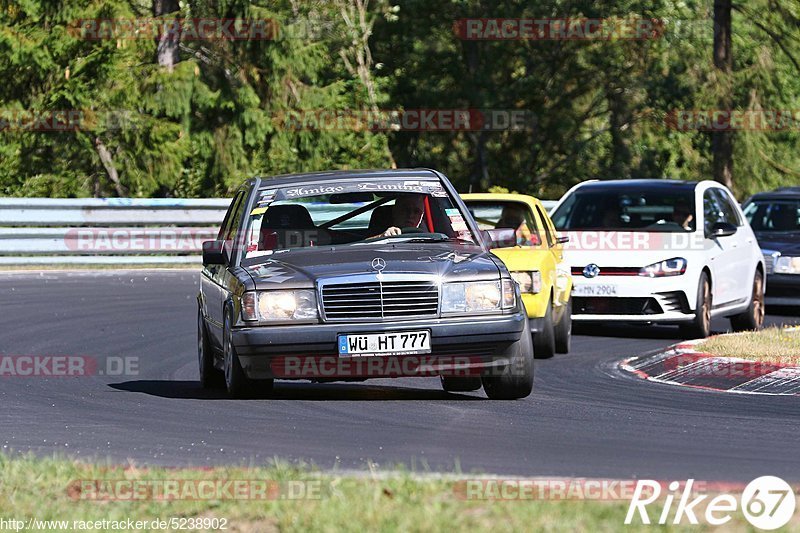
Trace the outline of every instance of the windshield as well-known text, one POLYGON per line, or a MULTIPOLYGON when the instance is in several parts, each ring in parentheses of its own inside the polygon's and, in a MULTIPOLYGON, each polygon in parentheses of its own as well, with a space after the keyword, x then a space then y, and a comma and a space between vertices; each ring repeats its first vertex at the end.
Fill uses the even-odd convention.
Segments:
POLYGON ((376 183, 314 183, 261 190, 255 207, 251 210, 245 232, 245 261, 287 250, 323 246, 351 245, 388 239, 395 241, 433 242, 452 239, 473 243, 477 242, 458 207, 438 181, 425 182, 398 180, 382 180, 376 183))
POLYGON ((800 200, 785 199, 787 200, 756 200, 745 206, 744 214, 754 231, 764 232, 796 232, 800 231, 800 200))
POLYGON ((539 230, 533 213, 528 205, 522 202, 510 201, 465 200, 467 207, 477 223, 480 230, 486 230, 504 228, 514 229, 517 234, 517 245, 526 246, 540 245, 539 230))
POLYGON ((600 230, 623 231, 668 232, 685 232, 694 231, 696 218, 694 203, 694 190, 690 188, 679 190, 665 190, 661 188, 648 190, 616 187, 612 189, 595 189, 579 190, 570 195, 554 213, 552 218, 557 230, 600 230))

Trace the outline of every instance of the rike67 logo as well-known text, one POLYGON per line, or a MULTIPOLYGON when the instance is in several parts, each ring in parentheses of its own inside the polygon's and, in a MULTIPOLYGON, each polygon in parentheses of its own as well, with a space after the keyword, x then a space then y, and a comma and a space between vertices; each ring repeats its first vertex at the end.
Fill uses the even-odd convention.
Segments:
POLYGON ((695 525, 699 524, 698 516, 704 519, 705 523, 715 526, 723 525, 731 521, 733 514, 740 510, 751 525, 762 530, 774 530, 784 526, 792 519, 796 505, 796 498, 792 487, 783 479, 773 476, 762 476, 752 481, 744 488, 739 499, 730 494, 719 494, 710 499, 708 494, 698 494, 694 489, 695 481, 690 479, 683 485, 676 480, 668 485, 668 491, 663 498, 663 506, 657 520, 652 520, 647 508, 662 497, 662 486, 659 482, 650 480, 640 480, 637 484, 625 520, 626 525, 638 523, 647 524, 655 523, 663 525, 670 523, 674 525, 689 523, 695 525))

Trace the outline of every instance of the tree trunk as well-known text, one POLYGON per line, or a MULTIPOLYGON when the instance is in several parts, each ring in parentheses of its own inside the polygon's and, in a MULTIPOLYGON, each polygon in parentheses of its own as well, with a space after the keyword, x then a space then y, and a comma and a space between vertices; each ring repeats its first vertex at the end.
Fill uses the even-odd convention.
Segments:
POLYGON ((631 124, 632 119, 626 96, 622 87, 616 87, 612 85, 606 91, 610 116, 611 152, 611 158, 608 179, 622 179, 631 177, 630 172, 632 157, 630 146, 631 124))
POLYGON ((154 17, 167 17, 168 23, 160 25, 162 32, 156 36, 157 50, 157 61, 160 66, 164 67, 171 72, 179 60, 179 46, 180 42, 179 38, 180 32, 176 26, 174 33, 169 31, 175 21, 175 15, 179 8, 179 0, 153 0, 153 13, 154 17), (173 19, 167 16, 172 14, 173 19))
POLYGON ((98 136, 95 140, 95 145, 97 153, 102 163, 111 182, 112 182, 119 197, 124 197, 128 195, 128 192, 121 182, 119 176, 118 172, 114 164, 112 156, 110 152, 100 138, 98 136))
MULTIPOLYGON (((731 20, 731 0, 714 0, 714 27, 713 54, 714 66, 718 70, 719 78, 724 84, 719 101, 719 110, 731 111, 733 107, 733 100, 731 83, 732 63, 731 20)), ((713 179, 731 188, 733 184, 733 131, 714 131, 712 135, 713 179)))
POLYGON ((489 176, 488 161, 486 145, 488 139, 485 129, 478 132, 471 132, 470 136, 474 142, 475 158, 472 169, 469 176, 469 192, 482 192, 489 184, 489 176))

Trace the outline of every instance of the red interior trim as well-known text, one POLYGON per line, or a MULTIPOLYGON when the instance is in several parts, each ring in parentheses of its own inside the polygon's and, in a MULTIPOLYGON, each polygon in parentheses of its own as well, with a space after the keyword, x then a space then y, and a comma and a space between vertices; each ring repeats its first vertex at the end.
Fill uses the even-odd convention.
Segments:
POLYGON ((427 195, 424 198, 424 211, 425 219, 429 232, 433 234, 434 230, 433 223, 431 217, 431 212, 429 198, 427 195))

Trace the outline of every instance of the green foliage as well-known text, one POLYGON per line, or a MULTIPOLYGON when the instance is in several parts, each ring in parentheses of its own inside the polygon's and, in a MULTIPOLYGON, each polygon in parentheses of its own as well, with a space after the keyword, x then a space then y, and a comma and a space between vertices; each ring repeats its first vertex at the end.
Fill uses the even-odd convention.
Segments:
MULTIPOLYGON (((43 196, 226 196, 244 177, 311 170, 397 166, 430 166, 446 172, 461 190, 488 190, 497 187, 554 198, 575 183, 590 178, 667 177, 698 180, 711 176, 710 133, 669 128, 666 117, 676 110, 715 109, 722 95, 732 95, 735 110, 800 110, 800 10, 794 0, 755 0, 735 6, 733 16, 734 73, 725 79, 712 66, 713 9, 710 1, 558 0, 487 2, 476 0, 371 0, 294 1, 182 0, 172 18, 273 19, 280 29, 274 39, 182 39, 174 68, 161 67, 154 36, 82 39, 76 20, 151 18, 154 0, 0 0, 0 118, 12 122, 0 135, 0 195, 43 196), (663 34, 654 39, 469 41, 458 38, 453 23, 466 18, 656 18, 664 23, 663 34), (526 129, 490 131, 389 131, 384 129, 292 127, 288 118, 329 111, 342 114, 401 109, 497 110, 526 112, 526 129), (77 127, 51 132, 14 126, 14 116, 50 116, 69 109, 81 113, 77 127)), ((800 181, 799 128, 784 131, 737 131, 734 138, 734 176, 737 195, 800 181)))

